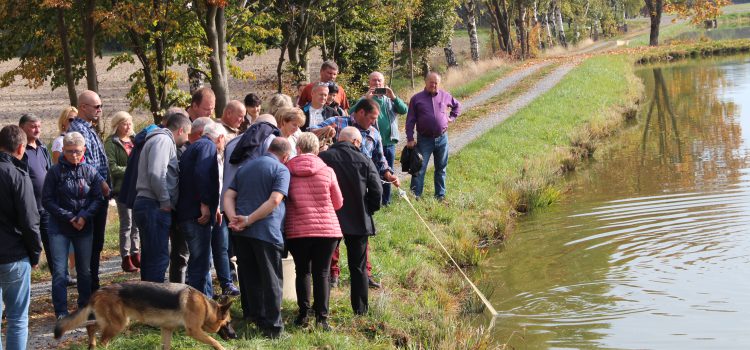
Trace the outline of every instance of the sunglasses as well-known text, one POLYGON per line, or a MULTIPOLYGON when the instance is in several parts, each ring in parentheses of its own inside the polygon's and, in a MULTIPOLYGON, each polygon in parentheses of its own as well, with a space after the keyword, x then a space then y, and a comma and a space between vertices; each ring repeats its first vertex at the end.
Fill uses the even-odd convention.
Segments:
POLYGON ((85 104, 92 107, 96 109, 102 109, 103 105, 101 104, 97 105, 85 104))

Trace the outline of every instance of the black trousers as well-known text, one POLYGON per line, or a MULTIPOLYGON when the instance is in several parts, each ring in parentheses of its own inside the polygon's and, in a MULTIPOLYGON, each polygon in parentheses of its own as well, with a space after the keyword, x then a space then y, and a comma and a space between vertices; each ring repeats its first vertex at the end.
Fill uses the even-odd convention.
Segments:
POLYGON ((44 210, 40 210, 40 221, 39 230, 44 252, 50 273, 54 272, 53 271, 53 261, 50 248, 49 241, 48 228, 49 226, 50 214, 44 210))
POLYGON ((368 236, 352 235, 348 235, 344 234, 344 242, 347 248, 347 257, 351 278, 351 289, 350 296, 352 308, 355 314, 360 315, 366 314, 369 308, 368 303, 368 289, 369 285, 366 265, 367 261, 367 256, 366 252, 368 243, 368 236))
POLYGON ((169 234, 170 236, 170 251, 169 274, 169 282, 174 283, 186 283, 186 277, 187 265, 189 257, 189 252, 187 242, 184 233, 178 227, 175 213, 173 211, 172 221, 169 234))
POLYGON ((93 219, 93 239, 90 265, 91 281, 91 286, 92 292, 98 290, 100 286, 99 270, 100 264, 101 253, 103 249, 105 236, 107 216, 108 214, 108 202, 105 202, 105 207, 100 210, 100 212, 95 215, 93 219))
POLYGON ((243 237, 233 234, 234 245, 237 256, 238 270, 238 276, 241 292, 241 301, 244 318, 254 322, 259 328, 279 332, 283 330, 283 322, 281 317, 282 285, 283 276, 282 267, 282 261, 283 247, 278 245, 251 238, 243 237))
POLYGON ((312 290, 314 301, 313 307, 318 321, 326 320, 328 316, 330 288, 329 273, 332 255, 339 242, 339 238, 329 238, 311 237, 309 238, 298 238, 286 240, 286 244, 293 257, 295 265, 296 279, 295 283, 299 313, 305 316, 310 309, 311 277, 313 286, 312 290))

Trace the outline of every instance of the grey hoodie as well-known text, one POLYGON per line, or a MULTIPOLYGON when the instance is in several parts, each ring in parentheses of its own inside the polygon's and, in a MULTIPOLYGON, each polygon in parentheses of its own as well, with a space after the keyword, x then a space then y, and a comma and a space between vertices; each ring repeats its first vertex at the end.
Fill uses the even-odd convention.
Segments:
POLYGON ((160 203, 160 208, 175 208, 178 197, 178 181, 179 165, 175 140, 171 131, 166 128, 161 128, 149 133, 140 156, 138 167, 138 176, 136 185, 137 195, 156 200, 160 203))

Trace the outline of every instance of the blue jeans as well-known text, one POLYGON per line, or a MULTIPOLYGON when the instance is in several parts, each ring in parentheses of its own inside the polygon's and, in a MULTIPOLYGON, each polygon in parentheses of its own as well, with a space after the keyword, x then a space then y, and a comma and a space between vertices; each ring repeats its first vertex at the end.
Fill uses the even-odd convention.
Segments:
POLYGON ((77 305, 79 309, 87 304, 92 293, 92 276, 90 268, 90 263, 94 238, 93 234, 70 236, 53 232, 49 232, 49 238, 53 263, 52 286, 52 299, 56 316, 68 314, 67 289, 67 264, 69 247, 72 243, 75 256, 75 260, 77 276, 77 288, 79 295, 77 305))
POLYGON ((158 201, 144 197, 136 197, 133 209, 133 217, 139 231, 141 240, 141 280, 161 283, 165 282, 165 276, 167 268, 169 265, 169 230, 171 223, 172 217, 171 213, 161 210, 158 201))
POLYGON ((416 149, 420 152, 423 157, 423 165, 421 169, 416 175, 412 177, 410 188, 416 197, 421 197, 423 190, 425 173, 429 162, 430 156, 434 154, 434 176, 435 198, 444 198, 446 191, 445 183, 446 179, 446 171, 448 160, 448 137, 446 132, 442 135, 435 138, 418 135, 416 149))
MULTIPOLYGON (((395 145, 388 146, 384 146, 383 149, 385 158, 390 168, 393 169, 396 152, 395 145)), ((391 183, 384 183, 382 186, 382 205, 389 205, 391 198, 391 183)))
POLYGON ((200 291, 210 298, 213 294, 212 282, 210 273, 212 230, 212 225, 200 225, 194 219, 190 220, 179 222, 179 228, 184 234, 190 255, 187 267, 187 284, 200 291))
MULTIPOLYGON (((28 311, 30 303, 31 266, 27 257, 12 263, 0 264, 0 294, 2 294, 0 301, 0 311, 5 307, 7 324, 6 343, 6 349, 11 350, 19 350, 26 349, 28 334, 28 311)), ((2 339, 0 339, 0 350, 2 350, 2 339)))
POLYGON ((211 240, 211 244, 214 267, 216 271, 217 278, 222 288, 232 282, 230 270, 228 248, 229 243, 227 222, 226 217, 224 217, 221 225, 214 225, 211 240))

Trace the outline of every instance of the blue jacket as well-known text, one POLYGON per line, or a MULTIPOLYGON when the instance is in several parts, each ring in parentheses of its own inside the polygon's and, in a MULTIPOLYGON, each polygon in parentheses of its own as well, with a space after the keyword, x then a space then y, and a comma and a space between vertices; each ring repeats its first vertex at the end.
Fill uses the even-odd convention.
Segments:
POLYGON ((45 179, 42 197, 44 207, 50 214, 49 233, 54 234, 77 235, 93 234, 93 217, 101 210, 106 210, 101 188, 101 184, 104 180, 93 166, 84 162, 76 166, 66 161, 64 157, 60 157, 58 163, 49 170, 45 179), (70 219, 81 217, 85 219, 86 223, 83 230, 79 231, 72 226, 70 219))
POLYGON ((195 142, 189 145, 180 158, 179 193, 176 209, 178 222, 196 219, 200 217, 200 203, 208 205, 211 215, 211 224, 213 224, 219 203, 219 174, 216 144, 205 135, 195 142))

